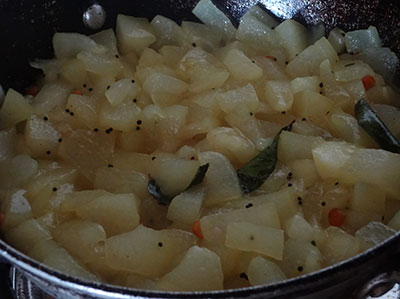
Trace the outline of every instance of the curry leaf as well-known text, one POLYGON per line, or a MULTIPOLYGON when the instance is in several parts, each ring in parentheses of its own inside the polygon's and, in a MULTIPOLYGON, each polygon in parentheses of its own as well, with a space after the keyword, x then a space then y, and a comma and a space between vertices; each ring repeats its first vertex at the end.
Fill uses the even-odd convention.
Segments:
MULTIPOLYGON (((157 201, 160 205, 168 205, 176 195, 180 194, 179 193, 172 196, 168 196, 164 194, 163 193, 160 186, 157 183, 154 179, 150 179, 149 183, 148 184, 148 191, 157 201)), ((198 169, 194 177, 188 187, 184 190, 182 190, 182 192, 187 190, 191 187, 198 184, 202 183, 209 166, 209 162, 208 164, 201 165, 198 169)))
POLYGON ((398 140, 394 137, 390 131, 368 103, 365 99, 360 99, 355 106, 355 116, 359 125, 380 145, 382 149, 395 153, 400 153, 400 144, 398 140))
POLYGON ((274 137, 272 144, 251 160, 244 166, 237 171, 237 173, 243 193, 247 193, 251 192, 260 187, 271 174, 274 170, 276 166, 277 161, 278 145, 279 138, 282 131, 289 131, 292 129, 293 121, 291 124, 281 129, 279 133, 274 137))

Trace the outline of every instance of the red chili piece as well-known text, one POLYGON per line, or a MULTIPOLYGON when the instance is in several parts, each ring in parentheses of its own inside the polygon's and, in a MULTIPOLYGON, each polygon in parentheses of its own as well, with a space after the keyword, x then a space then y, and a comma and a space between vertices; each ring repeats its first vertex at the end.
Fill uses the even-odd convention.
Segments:
POLYGON ((328 216, 329 220, 329 224, 332 226, 338 226, 338 227, 344 224, 345 220, 345 212, 341 209, 337 208, 333 208, 329 213, 328 216))
POLYGON ((376 82, 373 76, 369 75, 364 76, 362 79, 361 78, 363 84, 366 91, 375 86, 376 82))

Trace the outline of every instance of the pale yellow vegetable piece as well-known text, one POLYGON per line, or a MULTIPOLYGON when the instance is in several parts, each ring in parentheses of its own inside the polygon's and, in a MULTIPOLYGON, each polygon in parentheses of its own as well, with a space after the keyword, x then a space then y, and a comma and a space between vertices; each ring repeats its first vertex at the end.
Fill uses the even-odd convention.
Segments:
POLYGON ((5 161, 0 161, 0 190, 3 190, 13 188, 20 187, 24 184, 38 172, 38 162, 30 157, 26 155, 16 155, 13 159, 5 161))
POLYGON ((280 43, 287 52, 290 60, 294 59, 294 58, 308 46, 308 32, 306 28, 301 24, 293 20, 285 20, 276 27, 274 31, 275 31, 279 39, 280 43))
POLYGON ((388 223, 388 226, 398 231, 400 231, 400 211, 398 211, 391 219, 388 223))
POLYGON ((171 202, 168 207, 168 211, 167 218, 173 222, 185 224, 190 225, 194 222, 199 219, 201 211, 205 197, 205 191, 204 187, 192 187, 173 198, 171 202))
POLYGON ((285 243, 284 248, 284 253, 282 262, 280 264, 281 268, 286 275, 290 278, 313 272, 318 270, 322 268, 323 256, 317 247, 313 246, 310 242, 301 240, 288 239, 285 243))
POLYGON ((140 274, 150 278, 155 278, 165 274, 172 269, 177 260, 179 260, 188 249, 195 244, 195 238, 193 234, 184 231, 172 229, 167 229, 158 231, 139 225, 136 229, 130 232, 118 235, 107 239, 105 249, 105 255, 106 263, 111 267, 117 269, 130 271, 134 273, 140 274))
POLYGON ((32 211, 31 206, 26 197, 26 190, 21 189, 13 192, 3 201, 3 207, 4 219, 2 225, 3 231, 6 231, 15 226, 31 218, 32 218, 32 211))
POLYGON ((240 199, 242 195, 242 193, 237 175, 229 160, 223 155, 219 153, 210 151, 199 153, 198 157, 201 164, 209 163, 209 167, 205 177, 207 184, 207 190, 205 204, 207 206, 211 206, 221 204, 228 201, 240 199))
POLYGON ((8 243, 9 243, 14 247, 24 253, 26 253, 34 247, 36 243, 44 239, 51 239, 50 233, 41 225, 40 225, 38 221, 34 219, 28 219, 15 227, 6 232, 5 237, 8 243))
POLYGON ((324 141, 323 138, 315 136, 306 136, 287 131, 283 131, 280 135, 278 146, 278 156, 279 160, 286 163, 292 160, 301 159, 313 159, 312 149, 324 141))
POLYGON ((30 149, 32 155, 36 157, 40 157, 44 158, 49 156, 49 154, 55 154, 58 147, 60 135, 54 127, 50 122, 38 117, 37 115, 32 115, 28 120, 25 126, 24 135, 26 144, 30 149))
POLYGON ((43 263, 44 264, 61 272, 68 275, 81 278, 87 281, 93 281, 98 282, 99 280, 95 275, 91 273, 87 270, 77 261, 63 248, 59 248, 58 250, 52 251, 44 258, 43 263))
POLYGON ((107 128, 112 128, 118 130, 124 131, 124 132, 132 130, 136 127, 136 123, 139 117, 141 109, 131 100, 126 100, 119 105, 113 106, 107 101, 104 101, 100 108, 98 122, 100 126, 107 128))
POLYGON ((267 101, 275 111, 279 112, 288 111, 291 107, 293 103, 294 98, 292 92, 290 84, 288 81, 276 81, 270 80, 265 83, 265 97, 267 101))
POLYGON ((246 251, 253 251, 274 258, 278 260, 282 260, 283 254, 284 232, 283 230, 258 225, 247 222, 234 222, 227 225, 225 245, 228 247, 246 251))
POLYGON ((303 216, 298 213, 285 222, 285 226, 284 227, 287 234, 289 238, 294 239, 306 241, 312 241, 314 237, 315 232, 313 227, 305 220, 303 216))
POLYGON ((252 286, 269 284, 281 281, 286 279, 286 275, 282 271, 277 264, 262 257, 260 256, 254 258, 250 261, 249 266, 247 272, 248 278, 252 286))
POLYGON ((293 106, 294 112, 298 117, 305 118, 309 120, 318 125, 322 125, 326 122, 324 117, 331 112, 334 106, 334 103, 331 99, 311 90, 305 90, 300 92, 295 95, 294 100, 293 106))
POLYGON ((292 170, 293 178, 296 179, 302 179, 305 187, 309 187, 313 185, 314 183, 320 179, 319 175, 317 171, 313 160, 311 159, 296 159, 288 163, 289 168, 292 170))
POLYGON ((98 103, 95 97, 91 97, 84 95, 71 94, 68 98, 66 108, 73 112, 75 117, 90 129, 94 129, 96 127, 97 123, 98 107, 98 103))
POLYGON ((385 212, 385 204, 386 198, 385 193, 378 186, 360 182, 356 182, 353 187, 353 195, 350 201, 350 208, 356 211, 365 212, 370 212, 377 213, 383 215, 385 212))
POLYGON ((317 76, 309 76, 305 77, 298 77, 290 81, 290 85, 292 90, 292 93, 295 94, 302 91, 307 90, 318 92, 320 91, 320 87, 321 79, 317 76))
POLYGON ((318 74, 321 62, 327 59, 332 63, 333 63, 338 59, 336 51, 334 49, 325 37, 324 37, 305 49, 287 65, 286 71, 293 77, 291 78, 306 76, 314 75, 318 74))
POLYGON ((66 33, 58 32, 54 34, 52 42, 56 58, 71 58, 76 57, 77 54, 83 51, 88 51, 100 53, 104 53, 106 49, 96 44, 96 42, 89 37, 82 34, 74 33, 66 33))
POLYGON ((65 84, 59 83, 48 83, 43 86, 38 94, 34 98, 32 104, 36 113, 39 114, 45 114, 58 107, 64 108, 63 107, 66 103, 71 91, 71 87, 65 84))
POLYGON ((161 187, 162 192, 167 195, 175 195, 183 191, 188 187, 195 176, 200 165, 199 161, 173 158, 164 158, 160 157, 153 160, 151 168, 150 173, 151 178, 155 180, 157 184, 161 187))
POLYGON ((220 152, 230 159, 232 161, 236 160, 242 163, 246 163, 259 153, 257 152, 253 143, 237 129, 232 128, 228 127, 218 127, 209 131, 207 135, 207 140, 212 148, 216 151, 220 152))
POLYGON ((224 64, 226 65, 230 72, 233 77, 238 80, 246 80, 250 81, 259 79, 263 75, 262 69, 249 59, 243 52, 238 49, 230 49, 225 55, 223 59, 224 64))
POLYGON ((52 232, 54 239, 63 247, 85 264, 96 260, 102 255, 106 238, 106 234, 103 228, 100 224, 88 221, 76 220, 69 221, 59 224, 52 232))
POLYGON ((31 249, 28 253, 29 256, 41 262, 48 256, 52 254, 54 252, 58 250, 63 250, 61 246, 56 242, 52 239, 43 239, 38 242, 31 249))
POLYGON ((156 41, 156 37, 153 29, 149 23, 147 19, 141 18, 137 18, 120 14, 117 17, 116 31, 118 43, 118 48, 123 55, 132 51, 139 54, 146 48, 156 41))
POLYGON ((358 181, 379 186, 384 191, 391 195, 396 196, 400 196, 400 186, 398 183, 400 179, 400 155, 383 150, 377 149, 368 149, 358 148, 352 145, 342 142, 325 142, 313 149, 312 151, 316 167, 319 174, 323 179, 332 178, 337 179, 345 183, 354 183, 358 181))
POLYGON ((7 160, 5 159, 10 159, 15 156, 16 152, 17 133, 15 128, 11 128, 9 129, 0 131, 0 161, 7 160))
POLYGON ((359 253, 361 249, 361 245, 360 240, 352 236, 341 229, 337 227, 332 227, 332 226, 326 229, 327 234, 327 238, 325 243, 322 249, 322 252, 326 260, 329 264, 333 264, 349 258, 359 253))
POLYGON ((177 45, 175 46, 183 45, 186 39, 186 35, 182 28, 176 23, 172 20, 161 15, 157 15, 152 19, 151 24, 155 32, 157 38, 156 47, 160 47, 162 45, 177 45))
POLYGON ((187 252, 179 264, 175 268, 160 279, 157 284, 158 287, 164 290, 171 291, 204 291, 217 290, 223 288, 223 274, 220 259, 215 253, 205 248, 201 248, 197 246, 192 246, 187 252))
POLYGON ((224 243, 227 224, 234 222, 245 222, 273 228, 280 229, 281 225, 278 213, 274 203, 268 202, 260 202, 262 204, 256 205, 255 203, 241 202, 241 208, 232 210, 227 212, 222 211, 216 214, 203 216, 200 220, 201 229, 205 240, 209 241, 213 241, 217 243, 224 243))
POLYGON ((140 217, 139 214, 139 200, 133 193, 123 194, 112 194, 105 191, 97 190, 90 191, 81 191, 68 194, 60 207, 60 211, 66 213, 75 212, 80 218, 96 222, 102 225, 109 236, 132 230, 139 224, 140 217))
POLYGON ((120 104, 126 100, 131 100, 137 95, 140 90, 138 83, 131 79, 126 78, 117 81, 112 84, 108 90, 106 90, 105 95, 107 99, 110 103, 112 106, 116 106, 120 104))
POLYGON ((0 129, 5 129, 14 126, 20 122, 25 120, 29 118, 34 111, 31 105, 22 95, 13 89, 9 89, 5 97, 2 105, 0 111, 0 129))
POLYGON ((243 87, 227 91, 223 93, 218 93, 217 98, 218 104, 221 110, 227 113, 233 112, 238 109, 243 109, 244 106, 250 112, 256 110, 259 104, 259 100, 256 92, 253 86, 249 83, 243 87))

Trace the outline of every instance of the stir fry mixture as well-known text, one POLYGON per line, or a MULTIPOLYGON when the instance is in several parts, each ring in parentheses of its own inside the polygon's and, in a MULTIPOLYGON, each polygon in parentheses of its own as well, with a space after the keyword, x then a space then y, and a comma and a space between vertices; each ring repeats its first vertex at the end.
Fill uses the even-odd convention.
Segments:
POLYGON ((23 94, 11 89, 6 93, 0 112, 0 172, 1 226, 4 239, 15 248, 46 265, 82 279, 137 288, 174 291, 217 290, 268 284, 313 272, 356 255, 380 243, 400 230, 400 98, 388 84, 398 64, 397 56, 382 45, 375 27, 345 33, 338 28, 333 29, 326 39, 324 27, 307 28, 292 19, 279 23, 259 7, 254 7, 244 15, 237 29, 209 0, 201 0, 193 12, 204 24, 185 21, 180 25, 162 16, 156 16, 150 23, 147 19, 118 15, 115 34, 111 29, 88 36, 75 33, 55 33, 53 40, 55 59, 32 62, 32 66, 43 71, 43 78, 23 94))

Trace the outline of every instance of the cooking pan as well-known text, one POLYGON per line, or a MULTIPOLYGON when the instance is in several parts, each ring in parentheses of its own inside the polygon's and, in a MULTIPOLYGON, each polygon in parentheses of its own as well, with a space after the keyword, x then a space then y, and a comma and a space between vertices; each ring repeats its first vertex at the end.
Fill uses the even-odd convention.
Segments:
MULTIPOLYGON (((180 293, 139 290, 85 281, 54 271, 22 254, 0 239, 0 256, 3 262, 17 269, 43 290, 57 298, 291 298, 362 298, 383 293, 396 283, 400 283, 400 232, 381 244, 351 259, 314 273, 271 285, 221 291, 180 293)), ((51 39, 53 34, 58 31, 91 34, 95 32, 94 28, 100 26, 101 22, 83 22, 83 16, 90 6, 106 16, 102 29, 113 27, 118 13, 151 18, 158 14, 169 17, 178 22, 185 20, 197 20, 190 12, 199 0, 100 0, 96 2, 84 0, 44 0, 40 1, 26 0, 0 0, 0 83, 5 90, 11 87, 22 92, 30 84, 39 78, 40 72, 29 67, 29 62, 37 58, 50 58, 52 54, 51 39)), ((307 25, 323 23, 328 31, 337 25, 346 31, 373 25, 377 27, 385 46, 389 46, 399 57, 400 51, 400 2, 396 0, 262 0, 259 4, 281 19, 293 18, 307 25)), ((257 0, 214 0, 215 4, 228 15, 235 24, 248 8, 256 4, 257 0)))

